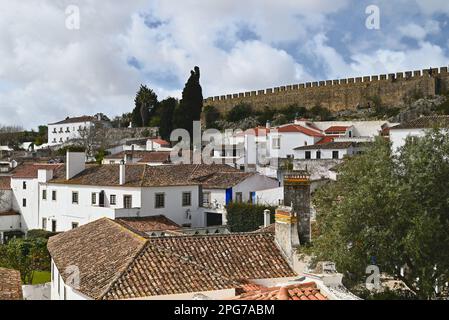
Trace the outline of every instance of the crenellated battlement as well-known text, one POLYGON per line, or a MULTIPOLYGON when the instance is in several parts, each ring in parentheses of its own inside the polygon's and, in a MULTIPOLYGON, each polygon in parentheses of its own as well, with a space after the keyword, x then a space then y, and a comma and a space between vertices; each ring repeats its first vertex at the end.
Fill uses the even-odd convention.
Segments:
POLYGON ((226 111, 238 104, 244 102, 251 104, 255 109, 268 105, 275 107, 281 107, 296 103, 309 107, 319 104, 334 110, 349 109, 357 107, 367 102, 371 96, 379 96, 383 103, 396 105, 401 103, 405 95, 409 94, 413 91, 419 91, 425 96, 438 94, 438 90, 447 90, 449 86, 449 75, 447 67, 409 71, 360 77, 300 83, 254 91, 250 91, 211 97, 204 100, 205 106, 214 105, 221 111, 226 111))

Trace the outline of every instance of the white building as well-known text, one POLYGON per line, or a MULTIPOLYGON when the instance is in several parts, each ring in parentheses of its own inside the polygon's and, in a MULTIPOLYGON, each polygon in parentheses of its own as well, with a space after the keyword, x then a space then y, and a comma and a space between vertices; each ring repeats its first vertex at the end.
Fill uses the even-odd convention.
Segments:
POLYGON ((53 146, 61 144, 74 139, 78 139, 82 137, 82 132, 89 129, 91 127, 96 123, 100 123, 105 126, 110 126, 110 122, 104 120, 104 116, 102 114, 98 114, 93 116, 68 117, 61 121, 54 123, 48 124, 48 145, 53 146))
POLYGON ((392 151, 397 152, 399 148, 405 145, 407 138, 417 138, 422 137, 429 131, 433 128, 449 128, 449 116, 424 116, 408 122, 400 124, 400 125, 390 128, 390 140, 392 144, 392 151))
POLYGON ((176 165, 152 166, 141 164, 103 165, 85 165, 83 153, 67 153, 67 164, 29 164, 19 167, 11 178, 11 209, 20 214, 21 229, 25 231, 33 229, 43 229, 56 232, 69 230, 103 217, 113 219, 131 217, 143 217, 163 215, 180 225, 186 227, 200 227, 220 225, 226 221, 224 205, 232 201, 251 201, 256 191, 278 185, 276 180, 253 173, 245 173, 226 165, 176 165))
POLYGON ((123 162, 126 164, 132 164, 134 163, 145 164, 153 166, 166 165, 171 164, 170 155, 170 151, 136 151, 124 151, 114 154, 106 156, 103 160, 101 164, 119 164, 123 162))
POLYGON ((125 139, 120 143, 115 146, 106 150, 112 154, 117 154, 122 152, 131 151, 155 151, 168 152, 172 150, 170 143, 160 138, 140 138, 136 139, 125 139))
POLYGON ((347 156, 358 154, 363 150, 365 143, 349 142, 329 142, 329 143, 306 146, 295 148, 295 159, 300 160, 340 160, 347 156))

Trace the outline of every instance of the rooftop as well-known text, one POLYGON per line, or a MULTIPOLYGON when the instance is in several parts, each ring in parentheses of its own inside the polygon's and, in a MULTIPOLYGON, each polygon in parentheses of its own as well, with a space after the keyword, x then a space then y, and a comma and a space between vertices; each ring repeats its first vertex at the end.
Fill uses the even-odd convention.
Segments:
POLYGON ((296 276, 275 244, 274 235, 270 233, 255 233, 197 236, 177 236, 153 238, 143 237, 119 223, 108 218, 103 218, 50 238, 48 246, 51 255, 64 280, 71 275, 64 271, 68 265, 77 265, 80 270, 80 292, 94 299, 104 299, 108 300, 140 298, 152 296, 199 292, 236 288, 244 284, 244 280, 291 277, 296 276))
POLYGON ((299 125, 293 124, 289 124, 287 125, 281 126, 277 128, 277 132, 284 133, 302 133, 309 136, 318 137, 323 137, 322 133, 299 125))
POLYGON ((9 269, 1 268, 0 266, 0 300, 22 300, 23 298, 20 273, 19 271, 9 269))
POLYGON ((14 169, 12 177, 15 178, 28 178, 30 179, 37 178, 38 174, 38 170, 44 169, 47 170, 54 170, 54 177, 60 177, 64 176, 65 168, 65 164, 53 164, 31 163, 26 163, 21 165, 14 169))
POLYGON ((0 190, 10 190, 11 188, 11 177, 9 176, 0 176, 0 190))
MULTIPOLYGON (((209 188, 226 188, 234 186, 254 173, 244 173, 239 170, 227 165, 213 164, 209 165, 203 164, 185 164, 158 166, 150 166, 143 164, 127 164, 125 168, 126 182, 123 187, 156 187, 171 186, 200 185, 209 188)), ((58 173, 58 177, 50 181, 50 183, 81 185, 112 186, 119 186, 119 164, 111 164, 109 165, 88 165, 85 170, 67 181, 64 175, 58 173)))
POLYGON ((436 127, 449 128, 449 116, 445 115, 438 115, 436 116, 423 116, 413 120, 406 122, 394 127, 390 128, 390 130, 405 129, 430 129, 436 127))
POLYGON ((120 218, 116 220, 120 222, 129 228, 136 231, 146 233, 154 231, 177 230, 181 228, 180 226, 168 218, 163 215, 158 215, 156 216, 140 217, 124 218, 120 218))
POLYGON ((124 159, 125 155, 132 155, 136 158, 140 158, 139 162, 144 163, 150 163, 155 162, 160 163, 158 162, 166 163, 170 162, 170 151, 123 151, 118 153, 106 156, 105 159, 124 159))
POLYGON ((65 119, 61 121, 54 123, 48 124, 51 125, 65 124, 74 123, 82 123, 86 122, 95 121, 96 119, 96 118, 92 116, 88 116, 84 115, 85 116, 73 117, 68 117, 65 119))
POLYGON ((322 144, 318 144, 305 146, 295 148, 294 150, 308 150, 325 149, 329 150, 334 149, 346 149, 352 147, 358 147, 364 144, 361 143, 348 141, 344 141, 346 142, 331 142, 322 144))
POLYGON ((326 133, 331 132, 343 132, 343 133, 347 131, 350 127, 351 126, 332 126, 328 128, 325 131, 326 133))
POLYGON ((262 288, 256 288, 255 290, 244 293, 236 297, 232 298, 232 300, 328 300, 327 297, 322 294, 317 286, 313 281, 308 283, 295 284, 291 285, 282 287, 262 288))

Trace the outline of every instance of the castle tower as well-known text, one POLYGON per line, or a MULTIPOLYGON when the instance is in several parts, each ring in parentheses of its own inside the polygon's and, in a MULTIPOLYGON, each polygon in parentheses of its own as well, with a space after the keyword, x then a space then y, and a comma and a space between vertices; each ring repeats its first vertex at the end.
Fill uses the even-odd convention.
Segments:
POLYGON ((275 235, 278 246, 286 257, 288 258, 290 263, 293 264, 293 257, 295 253, 296 249, 300 244, 298 228, 298 220, 296 214, 291 207, 278 207, 275 212, 275 235))
POLYGON ((284 204, 287 206, 292 206, 292 210, 297 217, 297 224, 300 241, 302 245, 311 241, 310 195, 310 177, 306 171, 298 171, 296 172, 288 173, 284 174, 284 204))

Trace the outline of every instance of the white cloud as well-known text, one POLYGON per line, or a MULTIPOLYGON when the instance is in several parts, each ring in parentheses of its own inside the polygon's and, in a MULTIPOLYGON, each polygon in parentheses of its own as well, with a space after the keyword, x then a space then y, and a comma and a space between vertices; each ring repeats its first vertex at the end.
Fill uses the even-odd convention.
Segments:
MULTIPOLYGON (((219 95, 312 80, 317 69, 323 70, 327 79, 418 68, 447 64, 447 57, 441 45, 428 42, 428 35, 441 33, 444 25, 427 18, 428 22, 410 20, 401 28, 394 25, 399 32, 390 32, 381 38, 383 47, 373 48, 373 39, 361 39, 357 35, 367 30, 343 29, 345 51, 329 44, 329 32, 347 24, 335 20, 334 14, 349 8, 350 0, 249 0, 244 2, 233 0, 200 1, 196 0, 140 0, 118 1, 64 0, 60 1, 44 0, 12 1, 0 0, 1 11, 0 18, 0 123, 19 124, 28 128, 62 119, 67 116, 103 112, 112 116, 131 110, 135 92, 141 83, 146 83, 157 92, 161 99, 169 95, 179 97, 190 70, 195 64, 201 67, 204 96, 219 95), (78 5, 81 13, 81 30, 71 32, 65 28, 65 9, 68 4, 78 5), (419 47, 411 48, 400 41, 404 37, 416 39, 419 47), (138 69, 127 62, 131 59, 137 62, 138 69), (299 59, 299 52, 306 56, 299 59)), ((425 14, 446 12, 447 1, 418 2, 425 14)))

